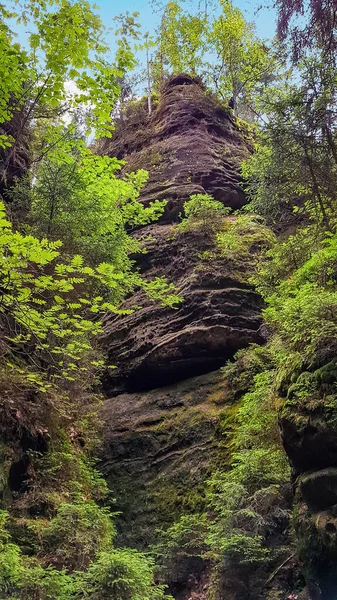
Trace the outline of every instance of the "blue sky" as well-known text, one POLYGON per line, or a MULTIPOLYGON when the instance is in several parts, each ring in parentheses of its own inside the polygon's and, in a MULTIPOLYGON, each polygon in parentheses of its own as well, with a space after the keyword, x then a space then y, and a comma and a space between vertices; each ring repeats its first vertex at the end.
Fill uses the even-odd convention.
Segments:
MULTIPOLYGON (((142 33, 148 31, 153 34, 159 21, 160 17, 159 11, 155 11, 150 0, 124 0, 120 1, 112 0, 89 0, 97 9, 100 15, 102 21, 107 31, 105 36, 110 45, 113 53, 115 49, 114 41, 115 37, 112 31, 108 32, 109 28, 115 29, 116 25, 112 18, 127 11, 131 13, 138 12, 139 14, 138 20, 142 27, 142 33)), ((247 21, 256 23, 256 31, 259 37, 265 39, 273 39, 276 29, 276 11, 272 8, 257 8, 261 5, 260 0, 232 0, 234 5, 238 7, 243 13, 247 21)), ((17 35, 17 40, 24 46, 26 45, 28 32, 31 28, 31 25, 27 27, 22 24, 18 26, 13 23, 13 29, 17 35)), ((197 9, 200 4, 204 0, 185 0, 184 4, 187 10, 193 12, 193 8, 197 9)), ((168 0, 162 0, 162 5, 166 4, 168 0)), ((140 51, 138 58, 143 57, 140 51)), ((208 0, 209 6, 213 0, 208 0)))
MULTIPOLYGON (((140 13, 140 21, 145 31, 153 32, 158 21, 158 16, 151 7, 149 0, 124 0, 120 3, 113 0, 95 0, 95 4, 99 7, 99 11, 103 22, 106 27, 111 26, 113 17, 128 10, 131 13, 136 11, 140 13)), ((234 5, 238 7, 244 13, 247 20, 256 22, 258 36, 265 38, 272 38, 275 33, 275 10, 271 8, 263 8, 257 11, 257 8, 262 4, 257 0, 234 0, 234 5)), ((198 6, 198 0, 192 0, 186 3, 187 8, 194 5, 198 6)))
MULTIPOLYGON (((147 31, 154 33, 159 20, 159 14, 155 12, 149 0, 122 0, 122 2, 114 0, 89 0, 97 7, 102 21, 106 28, 115 27, 112 18, 127 11, 131 12, 139 12, 139 17, 138 19, 142 26, 143 34, 147 31)), ((258 36, 265 39, 270 39, 274 37, 276 26, 276 11, 272 8, 257 8, 261 5, 260 0, 233 0, 233 4, 241 10, 248 21, 255 22, 258 36)), ((22 24, 18 26, 13 24, 13 28, 17 35, 17 40, 24 45, 27 39, 27 28, 22 24)), ((187 9, 193 11, 193 6, 197 8, 201 0, 186 0, 185 5, 187 9)), ((107 30, 106 35, 113 47, 113 39, 107 30)), ((167 0, 163 0, 162 4, 166 4, 167 0)))

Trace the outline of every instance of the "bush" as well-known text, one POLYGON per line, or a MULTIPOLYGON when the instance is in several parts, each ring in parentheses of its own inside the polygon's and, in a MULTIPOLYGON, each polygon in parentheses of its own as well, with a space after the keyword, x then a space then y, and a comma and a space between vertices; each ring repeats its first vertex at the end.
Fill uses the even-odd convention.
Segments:
POLYGON ((252 344, 249 348, 238 351, 233 362, 229 362, 221 370, 230 394, 230 399, 233 400, 237 399, 254 387, 254 376, 264 371, 269 368, 275 368, 275 362, 268 348, 259 346, 252 344))
POLYGON ((177 228, 181 231, 200 229, 206 233, 213 233, 219 229, 223 222, 223 217, 229 214, 230 210, 229 208, 224 206, 221 202, 217 201, 209 194, 194 194, 184 204, 184 216, 177 228))
POLYGON ((108 552, 103 552, 99 554, 95 562, 91 564, 87 572, 80 576, 79 585, 79 594, 80 598, 91 600, 109 600, 112 598, 115 600, 163 600, 174 600, 170 597, 165 595, 165 586, 154 584, 153 569, 154 565, 152 560, 144 555, 134 550, 128 549, 115 549, 108 552))
POLYGON ((87 568, 90 562, 98 552, 111 547, 114 534, 114 529, 109 512, 91 500, 83 501, 79 496, 71 503, 63 503, 58 507, 56 516, 50 522, 42 533, 42 543, 46 554, 51 555, 53 563, 62 565, 70 570, 87 568))
POLYGON ((160 568, 163 576, 166 581, 176 581, 180 576, 185 574, 191 559, 203 559, 207 557, 208 546, 206 541, 208 528, 208 516, 204 514, 181 515, 179 520, 169 527, 166 531, 158 530, 158 541, 153 550, 156 561, 160 568))
MULTIPOLYGON (((60 548, 64 553, 66 546, 66 535, 70 536, 69 552, 77 558, 77 566, 81 568, 88 566, 87 570, 75 571, 71 574, 63 569, 58 569, 37 560, 37 558, 24 556, 17 545, 12 542, 6 527, 8 515, 5 511, 0 511, 0 591, 2 600, 111 600, 172 600, 170 596, 165 595, 165 586, 154 584, 154 562, 143 554, 134 550, 108 547, 104 552, 99 552, 91 563, 86 564, 89 554, 102 547, 101 524, 95 527, 98 522, 107 518, 104 509, 98 517, 100 509, 90 503, 89 509, 84 509, 78 505, 62 505, 56 518, 51 522, 48 534, 54 536, 55 546, 50 548, 50 560, 53 561, 60 548), (75 547, 71 540, 81 540, 75 547), (57 538, 61 544, 57 549, 57 538), (95 528, 90 531, 91 522, 95 528), (74 555, 79 550, 79 556, 74 555), (83 548, 88 549, 84 554, 83 548), (94 541, 96 537, 96 549, 94 541)), ((110 531, 105 545, 111 542, 110 531)))

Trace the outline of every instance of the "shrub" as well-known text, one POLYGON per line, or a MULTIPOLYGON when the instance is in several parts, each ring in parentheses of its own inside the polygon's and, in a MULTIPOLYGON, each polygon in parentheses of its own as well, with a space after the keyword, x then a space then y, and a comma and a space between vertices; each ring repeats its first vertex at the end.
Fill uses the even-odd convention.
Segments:
POLYGON ((224 206, 221 202, 217 201, 209 194, 194 194, 184 203, 184 216, 178 226, 179 230, 184 231, 189 230, 200 229, 206 233, 213 233, 221 227, 224 217, 229 214, 230 210, 229 208, 224 206))
POLYGON ((180 574, 184 574, 187 569, 191 559, 204 559, 207 555, 208 546, 206 541, 208 528, 208 516, 204 514, 181 515, 181 518, 177 521, 165 531, 157 530, 158 541, 153 550, 157 563, 160 567, 165 580, 170 581, 179 579, 180 574))
POLYGON ((109 512, 91 500, 83 500, 79 496, 71 503, 63 503, 58 507, 56 516, 51 520, 42 533, 42 543, 46 554, 51 555, 54 563, 59 564, 71 570, 87 568, 90 562, 98 552, 111 547, 114 534, 114 529, 109 512))
POLYGON ((165 586, 155 584, 153 574, 153 569, 154 565, 152 560, 144 555, 134 550, 128 549, 115 549, 108 552, 103 552, 99 554, 96 561, 91 564, 87 572, 80 575, 79 584, 79 597, 84 599, 93 600, 110 600, 112 597, 115 600, 163 600, 172 600, 172 598, 165 595, 165 586))

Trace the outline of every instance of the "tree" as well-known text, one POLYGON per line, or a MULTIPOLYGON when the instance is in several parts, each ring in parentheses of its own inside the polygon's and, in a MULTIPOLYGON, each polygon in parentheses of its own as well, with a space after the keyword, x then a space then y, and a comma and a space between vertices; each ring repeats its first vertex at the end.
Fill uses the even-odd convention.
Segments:
POLYGON ((298 68, 298 83, 289 82, 267 92, 262 100, 261 105, 268 120, 262 129, 256 153, 244 165, 244 174, 248 180, 248 191, 253 199, 253 208, 271 220, 290 220, 293 210, 312 220, 321 221, 327 230, 333 226, 334 216, 333 204, 336 196, 336 113, 335 108, 336 94, 335 71, 319 56, 303 60, 298 68))
MULTIPOLYGON (((50 3, 31 0, 25 4, 25 8, 19 15, 16 9, 18 3, 14 0, 12 12, 1 6, 2 22, 0 28, 0 53, 3 58, 1 62, 0 75, 2 83, 0 94, 0 126, 3 125, 0 140, 3 151, 4 165, 1 171, 2 180, 5 181, 8 168, 17 150, 21 145, 28 125, 41 119, 49 119, 51 126, 53 120, 65 112, 74 109, 81 103, 87 103, 90 97, 91 109, 87 117, 87 133, 94 130, 97 136, 111 134, 110 115, 119 93, 118 79, 134 64, 133 54, 123 40, 119 40, 118 48, 114 59, 109 58, 109 47, 102 37, 102 23, 87 1, 54 0, 50 3), (13 18, 29 27, 32 32, 28 40, 28 50, 24 52, 14 40, 10 30, 10 22, 13 18), (77 92, 72 98, 66 92, 65 83, 71 81, 77 92), (17 114, 21 115, 20 121, 12 119, 17 114)), ((59 141, 57 134, 49 142, 49 147, 44 140, 44 154, 59 141)))
POLYGON ((184 204, 184 216, 181 222, 178 226, 179 230, 183 231, 187 230, 200 229, 207 234, 217 231, 222 225, 225 216, 229 214, 230 210, 229 208, 224 206, 221 202, 217 201, 209 194, 193 194, 184 204))
POLYGON ((203 55, 205 50, 204 41, 204 33, 207 22, 207 17, 198 12, 195 16, 183 10, 175 0, 167 3, 162 14, 161 21, 155 43, 156 50, 152 62, 152 72, 155 88, 159 89, 166 75, 172 72, 177 73, 186 72, 195 77, 200 71, 203 63, 203 55))
POLYGON ((210 79, 220 97, 227 100, 231 97, 234 113, 237 114, 239 101, 252 104, 252 95, 255 89, 267 82, 271 75, 274 65, 270 51, 265 43, 255 37, 254 32, 254 27, 246 22, 240 10, 232 5, 229 0, 221 0, 220 4, 221 12, 210 25, 207 37, 211 53, 216 57, 207 65, 209 70, 208 79, 210 79))
POLYGON ((221 0, 212 13, 208 15, 207 10, 190 13, 182 8, 178 2, 169 2, 164 8, 156 40, 156 49, 152 62, 152 72, 155 88, 159 88, 167 74, 173 71, 174 73, 185 72, 193 76, 201 76, 209 86, 213 90, 224 100, 231 102, 235 115, 238 110, 238 103, 250 105, 252 114, 254 94, 259 93, 267 83, 276 77, 276 60, 266 43, 255 37, 253 25, 248 24, 239 9, 233 6, 229 0, 221 0))
POLYGON ((307 3, 303 0, 297 0, 295 3, 291 0, 276 0, 275 5, 278 11, 278 35, 282 41, 288 41, 291 43, 293 60, 295 64, 306 52, 316 52, 317 46, 324 50, 326 59, 336 61, 336 50, 337 46, 336 27, 337 8, 334 0, 310 0, 307 3))
MULTIPOLYGON (((101 262, 107 262, 119 269, 131 270, 128 253, 139 250, 138 241, 127 234, 126 228, 147 223, 158 218, 163 213, 165 202, 152 202, 146 209, 138 200, 139 193, 148 176, 144 169, 121 178, 120 173, 122 163, 116 159, 93 154, 77 136, 72 126, 59 128, 59 137, 63 139, 41 159, 35 170, 33 184, 30 178, 20 181, 10 194, 11 206, 14 212, 24 196, 29 196, 30 209, 21 228, 41 238, 46 237, 51 240, 61 239, 63 243, 63 252, 69 254, 80 253, 90 265, 96 266, 101 262)), ((48 136, 48 130, 43 136, 48 136)))
POLYGON ((95 154, 85 146, 85 136, 94 128, 97 136, 111 135, 110 115, 126 70, 133 62, 133 54, 122 31, 113 65, 107 58, 108 47, 102 38, 101 22, 86 1, 30 0, 19 15, 12 14, 1 5, 0 43, 2 86, 0 92, 1 149, 4 166, 1 175, 5 185, 8 168, 29 133, 27 149, 31 166, 22 170, 20 180, 11 191, 13 225, 8 219, 4 205, 0 202, 0 316, 1 334, 0 363, 0 411, 1 485, 11 489, 10 514, 0 510, 0 594, 3 599, 35 598, 50 600, 93 599, 113 596, 118 600, 145 598, 155 600, 164 599, 164 586, 154 584, 154 562, 138 552, 113 548, 114 528, 109 511, 100 504, 108 498, 107 485, 94 469, 91 453, 98 440, 99 378, 105 363, 97 341, 102 331, 102 315, 108 311, 125 314, 120 305, 126 294, 141 287, 151 299, 175 304, 178 299, 164 279, 145 280, 134 268, 130 253, 141 248, 128 234, 127 229, 153 220, 163 211, 163 202, 145 208, 136 200, 147 175, 143 170, 120 178, 121 161, 95 154), (26 52, 13 42, 10 27, 13 17, 28 25, 31 31, 26 52), (68 110, 76 114, 74 122, 67 128, 60 118, 68 110), (82 120, 76 108, 89 100, 93 104, 82 120), (23 468, 13 484, 11 467, 21 461, 23 468), (66 88, 69 81, 77 88, 75 98, 67 99, 66 88))

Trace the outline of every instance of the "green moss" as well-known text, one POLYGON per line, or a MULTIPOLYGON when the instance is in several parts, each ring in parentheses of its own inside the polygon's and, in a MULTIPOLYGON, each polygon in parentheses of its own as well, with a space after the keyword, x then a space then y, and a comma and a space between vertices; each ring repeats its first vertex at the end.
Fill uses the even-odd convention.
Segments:
POLYGON ((331 386, 336 383, 337 379, 337 360, 333 360, 328 363, 324 365, 320 368, 316 370, 314 374, 318 382, 322 386, 327 386, 325 385, 331 386))
POLYGON ((183 514, 188 514, 199 513, 205 509, 206 505, 206 501, 205 482, 196 483, 193 487, 187 488, 183 482, 177 482, 169 483, 157 481, 154 489, 150 496, 152 502, 158 519, 157 524, 157 528, 164 529, 172 524, 183 514))

